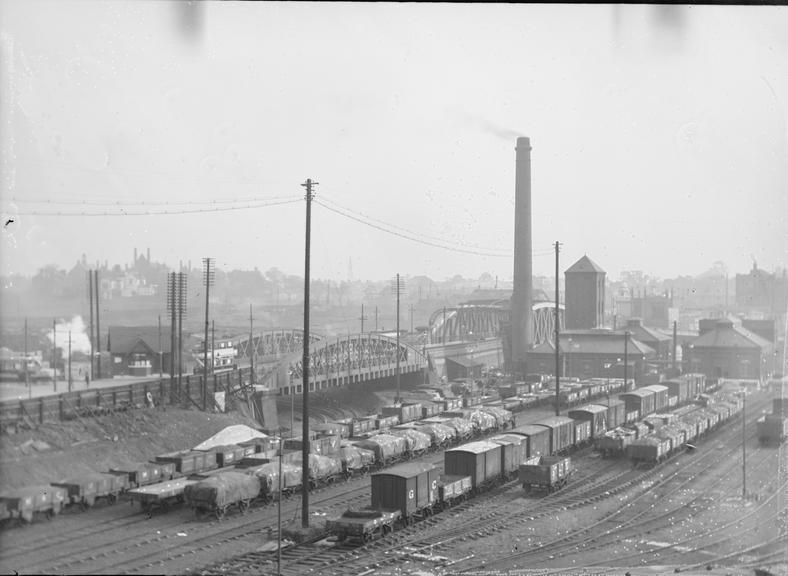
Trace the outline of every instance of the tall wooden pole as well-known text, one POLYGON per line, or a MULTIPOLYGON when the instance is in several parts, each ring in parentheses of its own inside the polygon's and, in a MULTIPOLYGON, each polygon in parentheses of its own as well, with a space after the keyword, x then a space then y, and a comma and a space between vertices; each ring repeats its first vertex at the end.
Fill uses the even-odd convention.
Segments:
POLYGON ((559 251, 560 247, 559 242, 555 241, 555 306, 554 310, 555 332, 555 371, 556 375, 555 410, 556 417, 560 415, 559 399, 560 381, 560 349, 559 345, 560 327, 559 302, 559 251))
POLYGON ((56 321, 57 320, 53 319, 53 345, 52 356, 53 378, 53 391, 57 393, 57 356, 56 349, 57 351, 56 340, 56 321))
MULTIPOLYGON (((96 314, 96 379, 101 379, 101 342, 100 319, 100 302, 99 279, 98 269, 94 271, 96 314)), ((70 344, 70 337, 69 342, 70 344)))
POLYGON ((302 527, 309 528, 309 451, 309 376, 309 363, 310 359, 309 346, 310 270, 311 226, 311 204, 313 197, 312 186, 319 184, 308 179, 302 185, 306 189, 305 265, 304 304, 304 324, 303 331, 304 335, 302 365, 302 407, 303 413, 302 434, 302 527))

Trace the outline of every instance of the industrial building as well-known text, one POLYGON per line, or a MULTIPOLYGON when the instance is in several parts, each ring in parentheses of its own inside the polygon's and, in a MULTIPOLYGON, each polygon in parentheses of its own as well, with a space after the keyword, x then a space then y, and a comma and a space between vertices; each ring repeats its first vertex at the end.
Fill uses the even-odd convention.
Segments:
POLYGON ((708 379, 728 378, 737 379, 760 379, 765 377, 769 369, 768 365, 772 350, 772 344, 763 338, 728 319, 721 320, 705 320, 701 322, 701 333, 693 342, 684 348, 684 371, 705 374, 708 379))
POLYGON ((605 271, 585 255, 565 271, 565 291, 566 323, 567 329, 590 329, 599 328, 604 325, 605 303, 605 271))

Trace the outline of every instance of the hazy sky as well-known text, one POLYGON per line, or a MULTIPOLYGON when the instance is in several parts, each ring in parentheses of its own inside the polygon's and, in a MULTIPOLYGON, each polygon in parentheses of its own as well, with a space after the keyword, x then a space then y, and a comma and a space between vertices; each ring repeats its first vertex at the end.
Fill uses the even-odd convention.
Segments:
POLYGON ((428 4, 240 3, 21 1, 0 1, 0 99, 3 223, 2 273, 31 273, 50 262, 69 268, 84 252, 90 261, 131 262, 134 246, 171 265, 212 255, 221 268, 277 268, 303 275, 304 180, 319 181, 313 213, 313 277, 346 279, 351 261, 354 278, 385 279, 395 274, 475 277, 485 272, 510 280, 512 269, 515 137, 531 137, 532 161, 534 274, 553 274, 552 242, 562 241, 562 271, 586 252, 615 279, 621 270, 638 269, 662 277, 701 272, 720 259, 735 273, 750 269, 752 256, 766 269, 788 265, 788 9, 781 7, 428 4), (95 214, 207 210, 212 212, 140 216, 95 214), (379 229, 422 240, 418 243, 379 229), (56 212, 92 215, 50 216, 56 212))

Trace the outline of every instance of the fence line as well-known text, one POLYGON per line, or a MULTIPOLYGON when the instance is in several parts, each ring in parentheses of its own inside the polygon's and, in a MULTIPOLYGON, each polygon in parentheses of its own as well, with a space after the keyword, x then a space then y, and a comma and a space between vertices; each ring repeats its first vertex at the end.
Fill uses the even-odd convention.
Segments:
MULTIPOLYGON (((183 378, 184 382, 183 390, 179 390, 177 380, 163 379, 158 378, 129 384, 75 391, 26 399, 0 401, 0 433, 6 433, 9 429, 21 426, 32 427, 46 423, 79 419, 84 424, 83 418, 149 405, 147 397, 150 392, 155 405, 193 405, 202 409, 202 375, 188 375, 183 378)), ((249 374, 248 367, 237 370, 209 376, 208 381, 209 410, 216 407, 214 394, 224 390, 229 397, 232 390, 246 390, 245 380, 249 374)))

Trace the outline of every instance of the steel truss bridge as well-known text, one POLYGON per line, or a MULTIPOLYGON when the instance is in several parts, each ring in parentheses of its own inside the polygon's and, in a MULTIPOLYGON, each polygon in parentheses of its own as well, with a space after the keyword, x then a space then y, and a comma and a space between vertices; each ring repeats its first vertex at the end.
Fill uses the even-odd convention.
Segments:
MULTIPOLYGON (((422 372, 428 365, 427 356, 415 347, 400 340, 399 348, 395 338, 369 333, 349 335, 334 339, 310 333, 310 368, 309 373, 310 391, 354 383, 379 380, 396 376, 398 356, 401 377, 411 377, 422 372)), ((239 359, 249 359, 251 353, 257 367, 256 372, 261 373, 258 383, 275 388, 286 394, 302 392, 302 362, 304 335, 301 329, 267 331, 254 335, 251 339, 247 336, 236 342, 239 359)))
MULTIPOLYGON (((511 320, 511 309, 493 305, 475 305, 469 304, 436 310, 431 316, 429 323, 430 328, 429 337, 430 344, 438 344, 496 337, 506 339, 511 320)), ((533 303, 531 316, 533 344, 536 346, 552 339, 555 331, 555 304, 550 302, 533 303)), ((563 330, 565 325, 565 313, 563 304, 559 304, 559 315, 560 329, 563 330)))
MULTIPOLYGON (((238 359, 249 358, 251 353, 255 361, 274 361, 284 356, 288 356, 295 353, 300 353, 303 349, 304 335, 303 330, 295 329, 277 329, 254 334, 252 338, 246 337, 236 343, 238 359)), ((310 347, 325 339, 321 334, 310 333, 310 347)))

